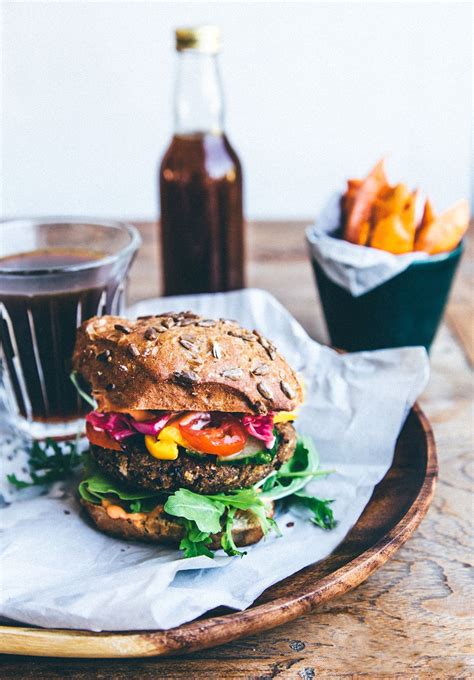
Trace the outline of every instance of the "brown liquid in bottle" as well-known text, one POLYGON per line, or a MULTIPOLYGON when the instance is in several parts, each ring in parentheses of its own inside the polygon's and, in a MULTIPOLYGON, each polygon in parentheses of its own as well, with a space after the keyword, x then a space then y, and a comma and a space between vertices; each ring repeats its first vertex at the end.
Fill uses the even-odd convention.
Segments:
POLYGON ((162 161, 160 171, 161 219, 165 295, 234 290, 244 286, 244 255, 242 201, 242 172, 238 157, 224 134, 197 133, 186 135, 175 135, 162 161))

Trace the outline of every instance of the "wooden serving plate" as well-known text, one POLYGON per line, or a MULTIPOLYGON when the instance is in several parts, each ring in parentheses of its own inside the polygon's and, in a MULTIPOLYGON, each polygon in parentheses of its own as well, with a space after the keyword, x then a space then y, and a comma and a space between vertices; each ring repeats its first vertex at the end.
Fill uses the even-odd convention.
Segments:
POLYGON ((413 533, 428 510, 434 491, 437 475, 437 463, 435 443, 429 421, 416 404, 408 416, 398 439, 393 464, 384 478, 376 487, 372 497, 355 526, 331 556, 294 574, 268 589, 246 611, 215 610, 192 622, 167 631, 151 631, 111 633, 97 633, 85 631, 48 629, 14 626, 0 626, 0 652, 27 655, 84 658, 99 658, 138 657, 181 654, 215 646, 278 626, 303 614, 323 603, 356 587, 390 558, 413 533))

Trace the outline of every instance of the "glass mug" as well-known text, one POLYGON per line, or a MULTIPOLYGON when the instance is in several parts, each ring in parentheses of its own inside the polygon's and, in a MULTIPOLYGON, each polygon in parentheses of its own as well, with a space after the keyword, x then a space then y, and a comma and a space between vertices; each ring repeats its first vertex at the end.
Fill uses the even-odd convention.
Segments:
POLYGON ((0 222, 0 340, 2 376, 7 413, 12 426, 34 439, 72 437, 83 428, 83 415, 88 410, 70 380, 71 360, 77 327, 86 319, 96 315, 121 313, 127 273, 141 241, 138 231, 132 225, 110 221, 92 221, 85 218, 58 218, 52 219, 19 219, 0 222))

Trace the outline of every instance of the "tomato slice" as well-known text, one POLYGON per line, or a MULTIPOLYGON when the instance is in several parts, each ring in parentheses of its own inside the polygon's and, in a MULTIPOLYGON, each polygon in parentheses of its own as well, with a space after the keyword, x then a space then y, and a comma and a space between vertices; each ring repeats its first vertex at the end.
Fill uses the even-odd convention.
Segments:
POLYGON ((182 435, 192 448, 201 453, 211 454, 223 457, 237 453, 243 449, 249 436, 237 418, 230 415, 214 415, 196 412, 188 414, 180 419, 178 424, 182 435))
POLYGON ((103 430, 99 430, 93 427, 92 423, 86 422, 86 435, 90 442, 95 445, 103 448, 116 450, 121 452, 121 447, 118 441, 117 441, 106 432, 103 430))

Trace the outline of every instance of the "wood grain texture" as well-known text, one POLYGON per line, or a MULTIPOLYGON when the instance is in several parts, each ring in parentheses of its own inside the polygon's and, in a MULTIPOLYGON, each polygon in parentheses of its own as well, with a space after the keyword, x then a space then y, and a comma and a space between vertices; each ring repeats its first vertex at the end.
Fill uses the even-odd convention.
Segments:
MULTIPOLYGON (((472 311, 472 239, 471 235, 446 313, 448 322, 442 326, 431 352, 432 377, 421 402, 434 427, 439 459, 440 473, 436 495, 427 517, 414 535, 393 558, 356 589, 281 627, 216 648, 195 653, 192 657, 177 657, 164 659, 78 660, 4 656, 0 674, 1 678, 138 678, 145 680, 152 678, 291 678, 307 680, 314 678, 473 678, 474 674, 472 650, 473 631, 472 554, 472 452, 473 444, 472 371, 468 361, 469 350, 453 322, 451 313, 462 322, 472 311)), ((314 338, 327 339, 302 235, 307 222, 252 223, 249 229, 248 284, 268 289, 300 320, 314 338)), ((154 229, 152 225, 144 225, 145 246, 133 267, 131 300, 158 294, 160 289, 154 229)))
POLYGON ((181 652, 187 653, 231 641, 250 634, 264 631, 292 620, 357 586, 389 559, 413 533, 426 513, 432 498, 437 474, 437 462, 434 441, 429 422, 416 405, 410 414, 398 440, 392 467, 377 487, 362 516, 346 538, 330 557, 291 576, 265 591, 252 606, 245 611, 206 615, 198 620, 168 631, 124 634, 99 634, 64 630, 60 631, 8 626, 1 627, 0 651, 57 656, 92 657, 151 656, 181 652))
POLYGON ((463 349, 471 367, 474 367, 474 307, 473 303, 474 281, 474 224, 472 224, 465 240, 465 251, 463 260, 463 264, 458 271, 451 301, 448 307, 446 315, 447 322, 459 341, 460 345, 463 349))

